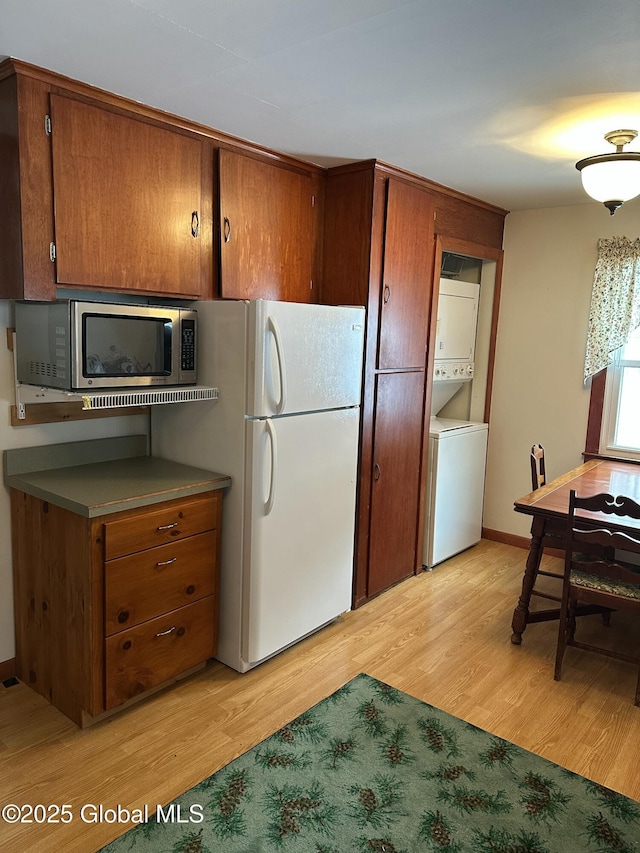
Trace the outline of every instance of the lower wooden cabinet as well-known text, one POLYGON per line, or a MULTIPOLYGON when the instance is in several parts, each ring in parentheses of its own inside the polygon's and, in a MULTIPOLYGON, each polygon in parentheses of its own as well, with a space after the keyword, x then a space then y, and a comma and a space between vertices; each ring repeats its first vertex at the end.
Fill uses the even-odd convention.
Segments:
POLYGON ((207 532, 181 539, 172 543, 126 555, 105 563, 105 636, 109 636, 166 612, 175 610, 200 598, 215 595, 215 576, 211 564, 211 555, 217 553, 217 530, 207 532))
POLYGON ((217 650, 219 565, 222 495, 220 490, 93 518, 87 518, 19 491, 11 490, 16 633, 16 675, 82 727, 111 711, 185 674, 215 655, 217 650))
POLYGON ((200 663, 210 657, 215 651, 211 614, 213 603, 211 596, 147 621, 107 638, 105 644, 105 708, 110 709, 142 693, 200 663))
POLYGON ((370 504, 369 557, 367 595, 373 596, 401 580, 414 574, 416 570, 422 446, 423 439, 424 371, 410 371, 378 374, 376 378, 376 410, 374 422, 373 455, 373 470, 370 504))

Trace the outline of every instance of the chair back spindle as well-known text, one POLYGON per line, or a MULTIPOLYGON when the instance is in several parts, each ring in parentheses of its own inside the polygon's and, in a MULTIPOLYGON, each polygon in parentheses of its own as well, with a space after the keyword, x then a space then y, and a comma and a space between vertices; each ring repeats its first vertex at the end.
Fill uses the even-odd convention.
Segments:
POLYGON ((544 447, 539 444, 534 444, 531 449, 530 460, 531 464, 532 492, 547 484, 546 483, 545 458, 544 447))

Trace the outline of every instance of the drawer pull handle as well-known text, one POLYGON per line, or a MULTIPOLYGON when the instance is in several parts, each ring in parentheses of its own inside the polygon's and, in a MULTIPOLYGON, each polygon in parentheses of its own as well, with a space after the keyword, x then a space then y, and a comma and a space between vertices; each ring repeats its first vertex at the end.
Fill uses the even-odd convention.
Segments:
POLYGON ((178 637, 183 637, 187 630, 183 627, 177 628, 174 626, 164 631, 159 632, 154 636, 159 637, 170 635, 175 632, 178 637))
POLYGON ((178 522, 173 522, 173 523, 166 525, 159 526, 157 529, 158 531, 169 530, 175 528, 178 524, 178 522))
POLYGON ((156 563, 157 568, 158 567, 162 567, 167 566, 175 562, 178 558, 174 557, 166 561, 161 561, 156 563))

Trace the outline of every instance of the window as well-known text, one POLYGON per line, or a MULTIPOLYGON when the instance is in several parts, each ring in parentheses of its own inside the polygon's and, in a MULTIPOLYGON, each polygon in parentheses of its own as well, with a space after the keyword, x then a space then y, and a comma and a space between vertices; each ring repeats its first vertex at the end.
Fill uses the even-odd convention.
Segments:
POLYGON ((614 359, 607 372, 600 443, 600 454, 640 460, 640 327, 630 335, 626 345, 615 352, 614 359))

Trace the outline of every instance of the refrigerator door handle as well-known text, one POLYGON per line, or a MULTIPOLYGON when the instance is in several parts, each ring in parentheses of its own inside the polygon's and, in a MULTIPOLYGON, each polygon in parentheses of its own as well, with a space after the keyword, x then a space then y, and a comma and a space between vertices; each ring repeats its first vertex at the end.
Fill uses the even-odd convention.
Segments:
POLYGON ((276 319, 272 316, 268 316, 268 327, 272 334, 274 339, 276 350, 280 388, 280 398, 276 405, 276 414, 280 414, 284 411, 286 403, 286 377, 282 349, 282 341, 278 325, 276 319))
POLYGON ((276 482, 278 462, 278 451, 276 431, 271 419, 266 419, 265 423, 271 450, 271 464, 269 488, 269 493, 266 501, 264 505, 264 511, 265 515, 270 515, 274 504, 276 489, 276 482))

